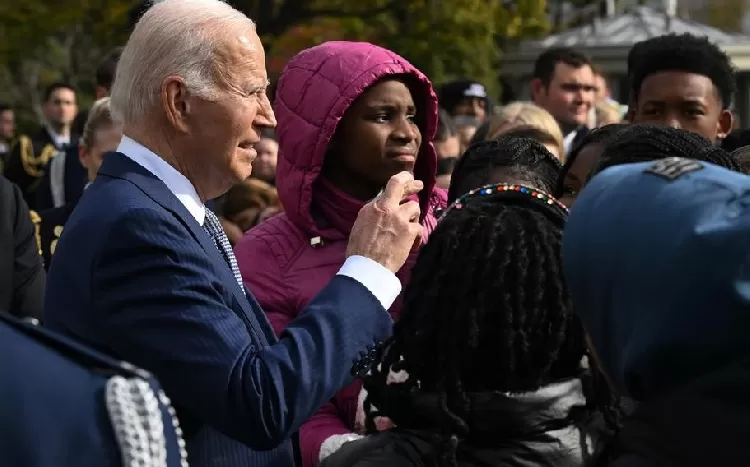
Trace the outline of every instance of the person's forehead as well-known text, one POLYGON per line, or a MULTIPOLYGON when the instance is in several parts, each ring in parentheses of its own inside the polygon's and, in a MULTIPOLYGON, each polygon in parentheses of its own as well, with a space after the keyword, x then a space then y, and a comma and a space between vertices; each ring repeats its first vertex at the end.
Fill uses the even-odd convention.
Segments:
POLYGON ((75 92, 72 90, 68 88, 57 88, 50 94, 50 98, 53 99, 68 98, 72 98, 75 96, 75 92))
POLYGON ((718 97, 713 83, 709 77, 694 73, 678 71, 666 71, 648 75, 642 82, 640 90, 640 100, 645 101, 683 101, 687 100, 714 101, 718 97))
POLYGON ((264 82, 268 79, 265 68, 265 53, 260 39, 252 27, 225 32, 220 39, 220 44, 216 50, 217 63, 222 64, 242 78, 264 82))
POLYGON ((579 67, 576 67, 563 62, 558 62, 555 66, 555 72, 554 70, 553 80, 569 83, 592 83, 594 79, 593 71, 589 65, 585 64, 579 67))

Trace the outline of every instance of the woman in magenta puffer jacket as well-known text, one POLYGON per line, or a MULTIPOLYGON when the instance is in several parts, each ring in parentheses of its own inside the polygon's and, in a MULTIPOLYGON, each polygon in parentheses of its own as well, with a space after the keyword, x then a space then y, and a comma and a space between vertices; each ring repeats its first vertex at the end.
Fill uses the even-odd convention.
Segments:
MULTIPOLYGON (((275 108, 280 146, 276 178, 277 189, 285 211, 249 231, 236 246, 235 251, 243 278, 266 312, 275 332, 279 334, 336 273, 344 262, 348 236, 361 207, 378 194, 392 175, 407 169, 425 184, 419 196, 425 240, 436 224, 435 209, 445 207, 446 193, 435 186, 437 158, 432 142, 437 123, 437 99, 428 78, 395 53, 368 43, 328 42, 301 52, 292 59, 282 73, 276 93, 275 108)), ((361 382, 356 381, 343 389, 300 429, 300 445, 304 467, 315 467, 321 458, 354 437, 361 382)), ((405 286, 417 253, 415 249, 397 276, 405 286)), ((398 299, 389 311, 396 320, 401 306, 398 299)))

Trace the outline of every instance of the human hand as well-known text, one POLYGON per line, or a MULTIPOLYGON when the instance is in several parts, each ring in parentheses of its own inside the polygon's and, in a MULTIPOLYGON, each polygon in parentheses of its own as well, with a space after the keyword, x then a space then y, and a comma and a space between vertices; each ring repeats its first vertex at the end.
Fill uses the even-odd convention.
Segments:
POLYGON ((352 228, 346 253, 346 257, 357 255, 372 259, 395 273, 402 267, 412 248, 421 239, 422 227, 419 222, 420 216, 420 208, 418 202, 405 200, 423 189, 423 182, 414 179, 413 175, 407 172, 402 172, 391 177, 384 191, 361 209, 352 228))

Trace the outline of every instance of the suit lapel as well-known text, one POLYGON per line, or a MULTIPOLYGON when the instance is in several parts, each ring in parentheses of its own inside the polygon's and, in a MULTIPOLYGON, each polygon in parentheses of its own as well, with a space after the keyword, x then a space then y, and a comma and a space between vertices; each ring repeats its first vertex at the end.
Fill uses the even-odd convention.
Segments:
MULTIPOLYGON (((212 261, 220 265, 217 269, 220 271, 222 282, 227 285, 245 317, 244 321, 248 322, 251 329, 247 330, 260 339, 263 346, 268 344, 265 333, 250 302, 250 295, 245 296, 237 283, 231 270, 216 246, 213 240, 186 208, 160 179, 128 157, 120 153, 114 152, 107 154, 100 170, 101 174, 130 181, 137 186, 149 197, 175 216, 190 232, 192 236, 199 244, 212 261)), ((257 312, 262 312, 258 306, 257 312)))

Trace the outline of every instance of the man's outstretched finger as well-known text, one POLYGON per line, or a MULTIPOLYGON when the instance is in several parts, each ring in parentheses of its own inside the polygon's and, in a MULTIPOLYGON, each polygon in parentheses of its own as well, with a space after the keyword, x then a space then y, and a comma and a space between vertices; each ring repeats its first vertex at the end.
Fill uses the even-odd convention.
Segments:
POLYGON ((420 180, 414 180, 406 185, 404 192, 404 196, 402 200, 412 195, 419 193, 424 187, 424 183, 420 180))
POLYGON ((415 181, 413 175, 408 172, 404 171, 391 177, 387 184, 384 192, 382 196, 383 203, 396 208, 401 202, 405 195, 408 183, 415 181))

